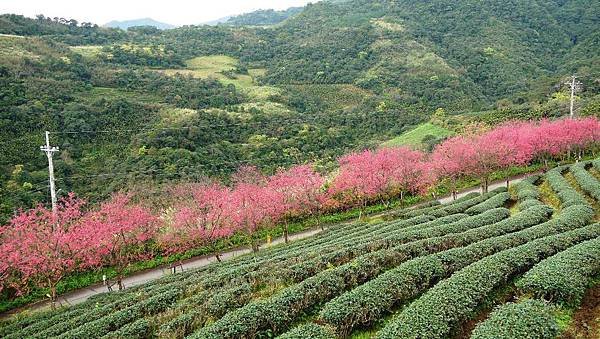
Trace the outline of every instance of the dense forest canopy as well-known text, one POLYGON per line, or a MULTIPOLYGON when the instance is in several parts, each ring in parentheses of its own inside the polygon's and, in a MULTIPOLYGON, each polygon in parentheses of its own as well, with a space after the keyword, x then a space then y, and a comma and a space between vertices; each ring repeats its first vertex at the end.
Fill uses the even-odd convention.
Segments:
POLYGON ((94 201, 116 190, 173 181, 198 180, 205 176, 226 177, 242 164, 253 164, 271 173, 279 167, 312 161, 327 169, 336 157, 351 150, 373 147, 431 119, 444 122, 446 128, 459 130, 472 121, 494 123, 512 118, 555 117, 568 113, 568 96, 564 81, 575 72, 584 86, 578 94, 577 114, 598 116, 600 77, 600 3, 578 0, 487 0, 377 1, 355 0, 349 1, 324 1, 296 10, 240 16, 232 25, 188 26, 162 31, 152 27, 133 27, 125 31, 62 18, 29 18, 8 14, 0 16, 0 201, 0 221, 4 221, 16 209, 47 201, 46 157, 39 151, 45 129, 51 131, 52 144, 62 148, 55 161, 60 194, 73 191, 94 201))

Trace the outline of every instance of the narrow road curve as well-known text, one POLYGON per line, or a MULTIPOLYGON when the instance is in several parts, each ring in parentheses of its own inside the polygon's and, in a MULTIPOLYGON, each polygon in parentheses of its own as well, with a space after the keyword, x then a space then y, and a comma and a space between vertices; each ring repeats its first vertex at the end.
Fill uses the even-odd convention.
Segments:
MULTIPOLYGON (((80 303, 97 294, 107 292, 107 287, 101 284, 97 284, 91 286, 66 293, 60 296, 57 301, 57 305, 72 305, 80 303)), ((123 279, 123 282, 126 288, 136 286, 159 278, 171 273, 170 268, 164 266, 133 274, 123 279)), ((215 256, 199 256, 183 262, 183 270, 188 270, 205 266, 216 261, 215 256)), ((17 309, 6 312, 0 315, 0 319, 26 310, 30 311, 37 310, 46 309, 50 307, 49 301, 41 301, 17 309)), ((312 229, 290 235, 288 240, 293 241, 311 237, 321 232, 320 228, 312 229)), ((242 248, 231 251, 221 253, 221 260, 226 260, 250 253, 252 249, 246 248, 242 248)), ((489 184, 489 191, 496 188, 506 186, 506 180, 499 180, 489 184)), ((481 192, 481 188, 477 187, 459 192, 457 198, 462 197, 470 193, 477 192, 481 192)), ((452 202, 454 198, 451 195, 442 197, 437 200, 443 204, 452 202)), ((532 174, 528 174, 511 178, 510 183, 514 183, 518 182, 532 174)), ((273 240, 269 246, 274 246, 283 243, 285 238, 281 237, 273 240)), ((178 265, 177 270, 181 269, 178 265)))

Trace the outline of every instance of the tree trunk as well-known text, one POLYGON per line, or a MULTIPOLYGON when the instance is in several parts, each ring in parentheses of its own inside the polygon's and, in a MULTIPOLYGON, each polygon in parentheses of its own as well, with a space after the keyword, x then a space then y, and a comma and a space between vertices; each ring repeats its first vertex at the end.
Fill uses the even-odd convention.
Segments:
POLYGON ((288 222, 286 218, 284 225, 284 240, 286 244, 289 242, 289 233, 288 222))
POLYGON ((56 308, 56 302, 57 298, 56 285, 52 284, 50 288, 50 292, 51 306, 52 310, 55 310, 56 308))
POLYGON ((123 282, 123 278, 121 274, 119 274, 117 278, 118 288, 119 286, 119 291, 123 290, 124 288, 123 282))
POLYGON ((255 253, 259 251, 259 241, 256 239, 255 239, 253 235, 250 236, 252 252, 255 253))

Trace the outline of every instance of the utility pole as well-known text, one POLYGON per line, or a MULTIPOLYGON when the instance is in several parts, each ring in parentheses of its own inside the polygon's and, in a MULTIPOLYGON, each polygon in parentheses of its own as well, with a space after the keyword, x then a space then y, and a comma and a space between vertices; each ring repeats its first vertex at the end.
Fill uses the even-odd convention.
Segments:
POLYGON ((575 93, 581 89, 581 84, 580 82, 576 80, 576 76, 574 75, 573 75, 570 82, 564 83, 569 86, 571 91, 570 100, 570 117, 573 118, 574 116, 574 109, 575 93))
POLYGON ((39 147, 46 154, 48 159, 49 179, 51 199, 52 209, 53 214, 57 214, 57 198, 56 194, 54 173, 53 160, 53 154, 59 151, 58 147, 50 147, 49 131, 46 131, 45 134, 46 145, 39 147))

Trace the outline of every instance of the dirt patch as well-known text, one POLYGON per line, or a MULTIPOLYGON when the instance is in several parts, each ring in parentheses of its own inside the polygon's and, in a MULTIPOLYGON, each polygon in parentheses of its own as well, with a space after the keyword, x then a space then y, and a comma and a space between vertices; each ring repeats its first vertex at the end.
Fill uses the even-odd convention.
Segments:
POLYGON ((584 297, 581 307, 576 311, 569 327, 560 336, 561 339, 567 339, 600 338, 600 284, 596 284, 593 288, 589 289, 584 297))

